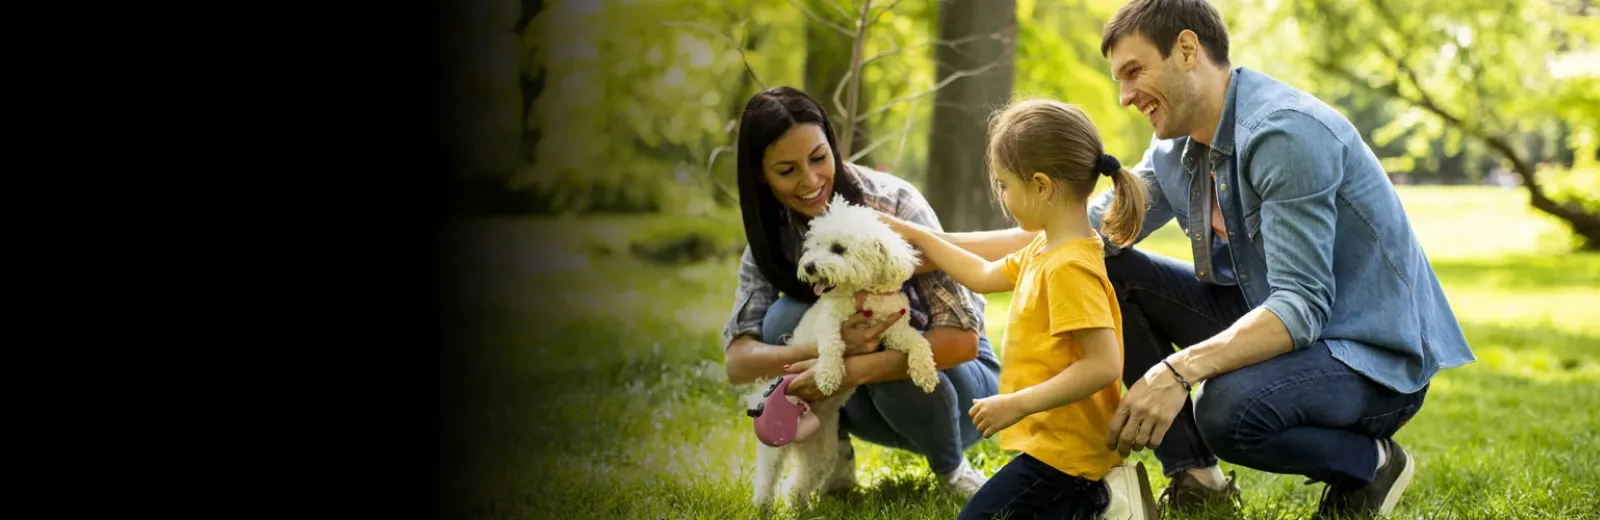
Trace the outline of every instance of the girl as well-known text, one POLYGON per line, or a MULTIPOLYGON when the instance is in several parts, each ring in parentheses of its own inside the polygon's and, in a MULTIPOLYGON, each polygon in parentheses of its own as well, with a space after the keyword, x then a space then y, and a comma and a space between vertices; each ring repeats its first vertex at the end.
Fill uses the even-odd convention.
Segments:
MULTIPOLYGON (((1010 518, 1093 518, 1105 512, 1112 494, 1104 479, 1123 459, 1105 441, 1110 422, 1119 404, 1122 361, 1120 309, 1104 267, 1102 235, 1089 224, 1087 201, 1100 176, 1111 177, 1117 195, 1105 221, 1105 236, 1120 246, 1133 241, 1143 219, 1145 192, 1137 177, 1104 152, 1098 131, 1081 109, 1058 101, 1034 100, 1013 104, 992 118, 988 151, 992 183, 1007 212, 1024 231, 1041 231, 1028 246, 992 263, 945 240, 932 230, 885 215, 881 218, 908 239, 930 261, 961 284, 978 293, 1013 292, 1001 355, 1000 395, 975 401, 969 412, 985 438, 997 434, 1000 448, 1021 452, 987 482, 962 510, 960 519, 988 519, 1001 513, 1010 518)), ((1148 515, 1149 488, 1142 471, 1136 471, 1141 496, 1126 496, 1137 519, 1148 515)))

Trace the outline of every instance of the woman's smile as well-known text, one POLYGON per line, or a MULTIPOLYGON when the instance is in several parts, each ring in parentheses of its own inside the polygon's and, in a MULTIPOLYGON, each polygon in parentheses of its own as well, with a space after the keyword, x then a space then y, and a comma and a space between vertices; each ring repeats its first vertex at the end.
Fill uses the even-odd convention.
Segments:
MULTIPOLYGON (((813 209, 819 213, 825 208, 832 185, 832 181, 826 181, 823 185, 810 192, 803 193, 793 196, 796 202, 792 205, 798 208, 813 209)), ((808 211, 805 213, 812 213, 808 211)))

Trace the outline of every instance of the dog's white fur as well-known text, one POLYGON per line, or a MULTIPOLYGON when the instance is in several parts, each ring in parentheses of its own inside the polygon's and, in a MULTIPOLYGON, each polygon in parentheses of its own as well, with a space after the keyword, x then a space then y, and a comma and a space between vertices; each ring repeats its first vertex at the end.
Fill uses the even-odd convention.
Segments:
MULTIPOLYGON (((776 448, 759 443, 753 501, 764 508, 770 507, 777 493, 777 483, 789 454, 797 463, 785 497, 792 506, 803 508, 834 471, 839 453, 838 425, 839 411, 853 392, 851 388, 838 393, 845 374, 843 355, 845 347, 840 330, 841 323, 856 313, 856 292, 867 291, 861 308, 875 312, 874 316, 893 316, 909 308, 908 299, 900 287, 911 278, 918 263, 917 252, 905 239, 879 220, 875 211, 848 203, 842 196, 835 195, 825 213, 811 220, 798 265, 798 277, 803 282, 833 286, 801 317, 789 344, 816 343, 819 356, 813 369, 818 389, 830 397, 811 405, 810 412, 818 415, 820 427, 812 437, 776 448)), ((907 354, 908 372, 913 382, 928 393, 940 382, 929 342, 909 324, 909 318, 900 318, 880 336, 884 347, 907 354)))

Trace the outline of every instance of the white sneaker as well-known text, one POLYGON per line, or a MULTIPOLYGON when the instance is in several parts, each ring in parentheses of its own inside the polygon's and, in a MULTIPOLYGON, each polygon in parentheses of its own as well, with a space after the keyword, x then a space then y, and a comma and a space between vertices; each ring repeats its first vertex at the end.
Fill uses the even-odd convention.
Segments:
POLYGON ((1100 517, 1105 520, 1153 520, 1157 518, 1155 499, 1149 482, 1148 475, 1142 463, 1137 461, 1123 463, 1113 468, 1103 479, 1110 491, 1110 501, 1106 510, 1100 517))
POLYGON ((964 499, 970 499, 989 479, 969 464, 964 456, 959 467, 947 473, 936 476, 944 490, 957 494, 964 499))
POLYGON ((849 436, 840 440, 838 446, 838 452, 833 469, 823 487, 825 493, 843 493, 854 489, 857 485, 855 457, 854 451, 849 436))

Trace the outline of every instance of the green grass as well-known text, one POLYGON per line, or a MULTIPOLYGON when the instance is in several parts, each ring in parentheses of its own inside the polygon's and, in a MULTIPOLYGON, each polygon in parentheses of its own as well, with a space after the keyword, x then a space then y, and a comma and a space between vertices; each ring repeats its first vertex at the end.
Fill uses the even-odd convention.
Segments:
MULTIPOLYGON (((466 239, 452 303, 463 363, 450 425, 458 444, 449 463, 450 517, 466 518, 755 518, 747 482, 755 444, 737 397, 745 390, 723 382, 719 331, 731 304, 736 262, 730 258, 673 266, 640 263, 621 253, 629 239, 667 233, 661 218, 606 217, 574 220, 509 219, 464 223, 457 236, 466 239)), ((1553 223, 1527 210, 1520 191, 1479 188, 1407 188, 1401 195, 1480 361, 1439 375, 1421 412, 1396 438, 1419 458, 1419 473, 1396 518, 1580 518, 1600 509, 1600 442, 1595 409, 1600 409, 1600 310, 1600 255, 1564 253, 1567 244, 1553 223)), ((937 492, 922 459, 856 441, 862 491, 826 500, 804 518, 954 518, 961 505, 937 492)), ((1309 515, 1321 490, 1296 476, 1273 475, 1224 463, 1224 471, 1237 471, 1249 518, 1297 518, 1309 515)), ((1168 227, 1143 244, 1149 250, 1188 260, 1182 237, 1168 227)), ((968 452, 973 463, 991 474, 1010 458, 986 440, 968 452)), ((1008 295, 994 295, 988 315, 997 338, 1008 295)), ((735 214, 672 224, 722 228, 738 221, 735 214)), ((1155 464, 1146 451, 1135 458, 1155 464)), ((1157 492, 1167 482, 1155 474, 1157 492)))

